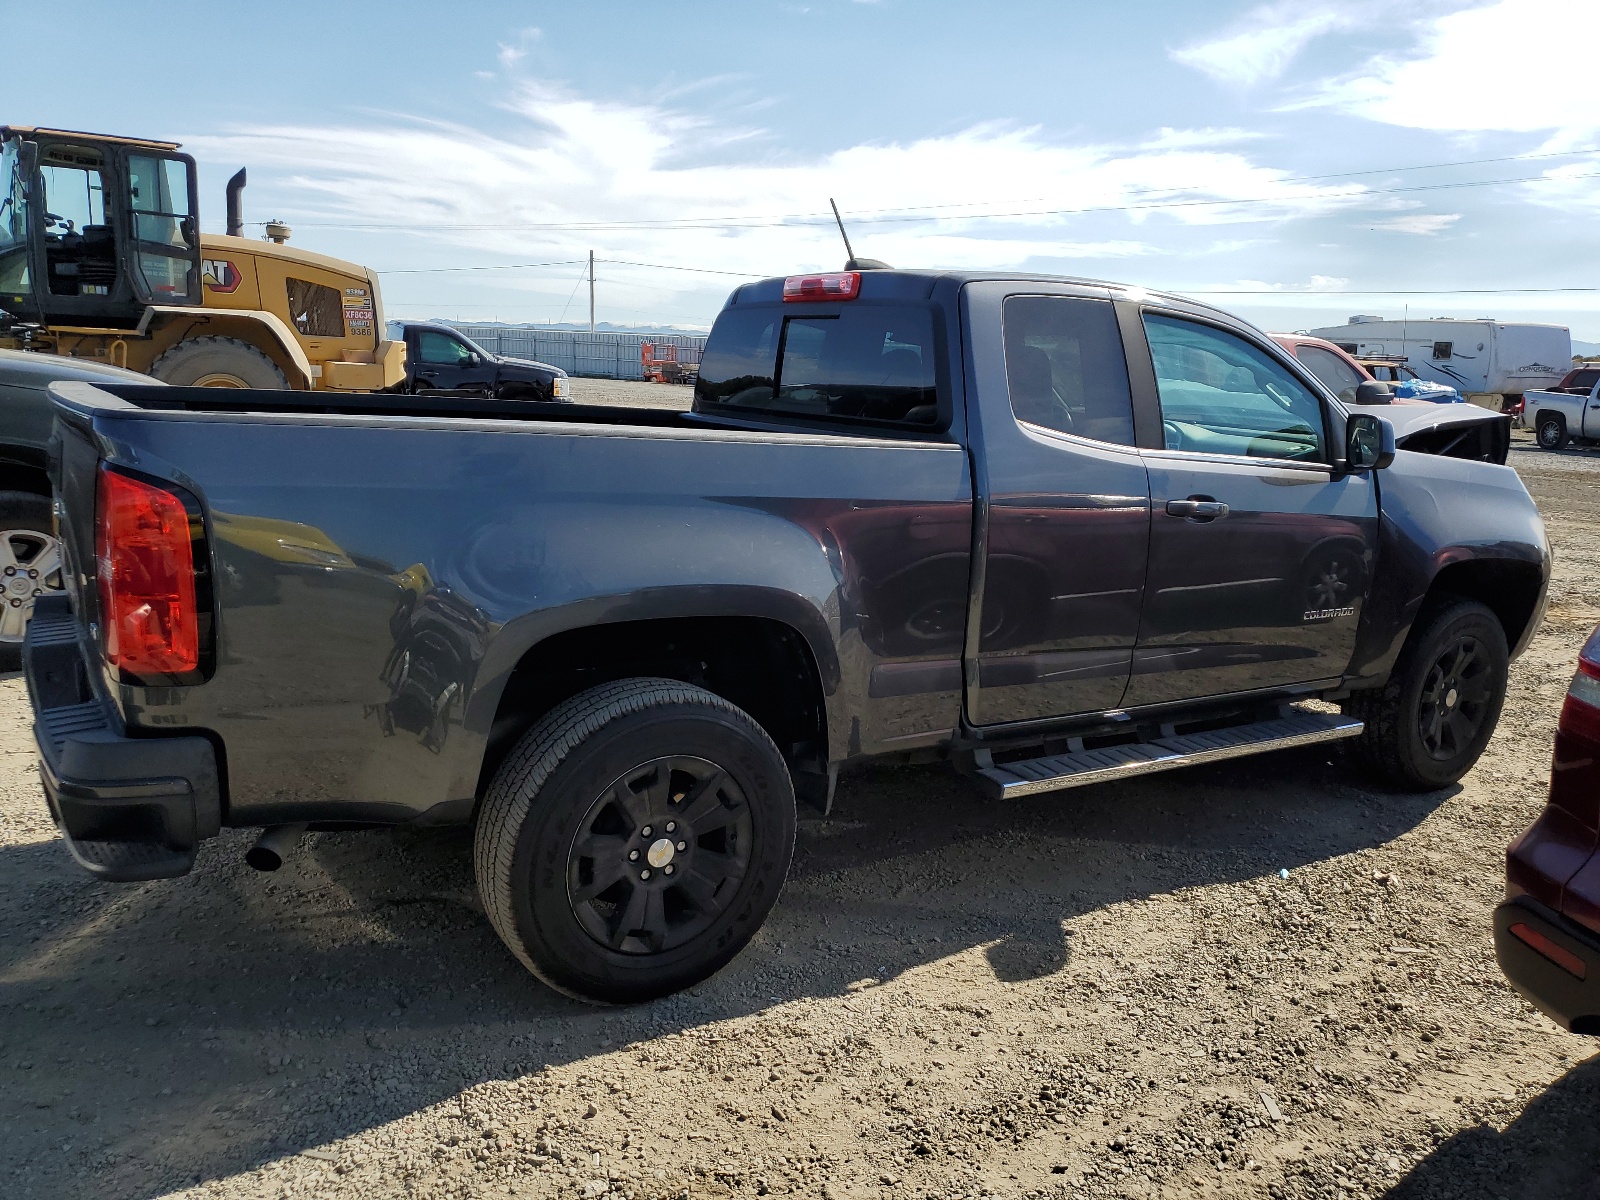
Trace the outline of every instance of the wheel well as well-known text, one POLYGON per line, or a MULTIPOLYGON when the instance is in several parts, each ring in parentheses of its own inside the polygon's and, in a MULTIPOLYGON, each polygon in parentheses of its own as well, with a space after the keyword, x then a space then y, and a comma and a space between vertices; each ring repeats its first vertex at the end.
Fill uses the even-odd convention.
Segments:
POLYGON ((47 472, 41 467, 10 461, 0 461, 0 490, 25 492, 48 498, 53 494, 47 472))
POLYGON ((827 771, 825 703, 818 669, 808 646, 796 629, 771 619, 743 617, 690 617, 604 624, 555 635, 528 649, 513 671, 499 700, 479 781, 480 795, 517 739, 537 719, 566 698, 600 684, 629 677, 650 676, 675 679, 701 686, 747 711, 773 739, 793 771, 811 775, 827 771))
POLYGON ((1445 593, 1482 602, 1495 614, 1504 629, 1508 647, 1514 650, 1522 639, 1536 610, 1544 579, 1538 567, 1530 563, 1488 560, 1475 560, 1449 564, 1436 575, 1429 589, 1430 599, 1445 593))

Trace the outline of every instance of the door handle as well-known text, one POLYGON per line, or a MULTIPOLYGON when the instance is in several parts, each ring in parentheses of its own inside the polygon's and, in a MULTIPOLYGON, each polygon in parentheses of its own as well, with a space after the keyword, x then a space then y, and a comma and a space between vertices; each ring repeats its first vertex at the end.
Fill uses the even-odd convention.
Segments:
POLYGON ((1201 521, 1209 521, 1226 517, 1230 511, 1228 504, 1207 498, 1190 498, 1181 500, 1170 500, 1166 502, 1166 511, 1168 515, 1201 521))

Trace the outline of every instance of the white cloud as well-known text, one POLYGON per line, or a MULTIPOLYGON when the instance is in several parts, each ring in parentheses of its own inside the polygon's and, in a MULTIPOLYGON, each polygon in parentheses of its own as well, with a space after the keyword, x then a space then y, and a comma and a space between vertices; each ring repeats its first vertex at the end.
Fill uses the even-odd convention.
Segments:
POLYGON ((1356 25, 1362 16, 1353 3, 1318 5, 1282 0, 1254 8, 1222 34, 1169 52, 1173 60, 1198 70, 1215 80, 1228 85, 1248 86, 1278 78, 1306 45, 1321 35, 1356 25))
POLYGON ((1571 57, 1572 49, 1600 41, 1600 5, 1591 0, 1503 0, 1433 18, 1422 25, 1416 51, 1375 57, 1350 74, 1324 85, 1313 98, 1297 107, 1327 106, 1386 124, 1437 131, 1482 132, 1551 132, 1560 140, 1554 149, 1580 144, 1600 130, 1600 104, 1593 73, 1571 57))
POLYGON ((1371 228, 1416 235, 1433 235, 1448 229, 1461 219, 1461 214, 1409 214, 1376 221, 1371 224, 1371 228))
MULTIPOLYGON (((1268 222, 1360 204, 1347 184, 1328 189, 1287 181, 1285 172, 1256 165, 1240 153, 1200 145, 1159 150, 1059 144, 1037 130, 988 125, 905 143, 866 143, 805 159, 750 158, 730 163, 704 153, 750 141, 752 130, 720 128, 685 112, 656 105, 603 103, 543 85, 522 84, 501 105, 521 121, 507 134, 423 121, 345 127, 261 126, 186 140, 217 161, 246 161, 277 172, 293 205, 273 209, 307 231, 327 224, 391 227, 428 243, 521 258, 567 258, 596 247, 609 256, 763 273, 831 266, 840 255, 826 200, 837 196, 861 253, 906 265, 1021 265, 1031 258, 1106 258, 1155 253, 1148 239, 1071 237, 1087 218, 1069 211, 1178 202, 1166 211, 1136 206, 1127 215, 1137 224, 1202 226, 1268 222)), ((1183 131, 1164 131, 1162 144, 1181 147, 1183 131)))

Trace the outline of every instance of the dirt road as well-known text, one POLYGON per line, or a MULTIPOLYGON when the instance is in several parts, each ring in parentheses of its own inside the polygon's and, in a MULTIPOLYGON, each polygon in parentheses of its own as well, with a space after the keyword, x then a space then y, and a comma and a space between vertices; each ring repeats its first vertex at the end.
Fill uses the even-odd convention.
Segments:
POLYGON ((1486 757, 1461 786, 1420 798, 1369 791, 1325 752, 1288 753, 1015 803, 989 804, 941 767, 870 770, 844 779, 833 819, 804 819, 789 886, 759 939, 724 973, 691 993, 639 1008, 595 1011, 554 996, 521 971, 479 915, 465 833, 320 833, 276 876, 247 869, 244 831, 208 843, 192 876, 142 886, 101 886, 71 866, 37 795, 20 680, 0 684, 0 1197, 691 1197, 786 1195, 817 1197, 1553 1197, 1589 1194, 1600 1167, 1600 1072, 1588 1041, 1559 1032, 1502 984, 1488 940, 1504 845, 1542 804, 1554 721, 1581 637, 1600 617, 1600 456, 1539 454, 1520 442, 1513 459, 1545 512, 1558 555, 1552 610, 1531 651, 1516 664, 1505 719, 1486 757))

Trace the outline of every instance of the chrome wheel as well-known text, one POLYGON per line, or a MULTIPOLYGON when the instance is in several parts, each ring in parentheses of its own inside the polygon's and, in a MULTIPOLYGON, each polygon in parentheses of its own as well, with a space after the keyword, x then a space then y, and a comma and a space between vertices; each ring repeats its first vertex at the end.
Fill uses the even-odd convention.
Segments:
POLYGON ((0 530, 0 605, 0 644, 17 645, 22 641, 26 626, 38 596, 62 589, 60 548, 57 539, 48 534, 29 529, 0 530))
POLYGON ((583 818, 569 854, 567 892, 573 915, 588 936, 608 949, 627 954, 655 954, 685 944, 706 930, 729 905, 749 867, 753 835, 751 810, 741 789, 721 766, 699 757, 676 756, 655 759, 625 772, 595 799, 583 818))

